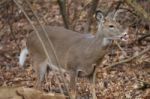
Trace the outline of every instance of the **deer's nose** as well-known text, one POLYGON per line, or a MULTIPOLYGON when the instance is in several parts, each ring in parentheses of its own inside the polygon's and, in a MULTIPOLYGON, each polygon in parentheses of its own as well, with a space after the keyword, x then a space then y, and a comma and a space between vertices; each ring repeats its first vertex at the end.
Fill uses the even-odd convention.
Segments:
POLYGON ((125 30, 122 35, 121 38, 121 40, 126 41, 129 39, 128 30, 125 30))

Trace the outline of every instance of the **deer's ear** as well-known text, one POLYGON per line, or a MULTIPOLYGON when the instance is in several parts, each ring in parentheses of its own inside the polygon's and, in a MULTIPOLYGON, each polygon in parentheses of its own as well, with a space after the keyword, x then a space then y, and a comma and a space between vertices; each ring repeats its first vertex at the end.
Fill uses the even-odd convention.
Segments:
POLYGON ((97 10, 99 11, 96 11, 95 17, 97 21, 102 22, 104 21, 104 16, 102 12, 103 11, 97 10))

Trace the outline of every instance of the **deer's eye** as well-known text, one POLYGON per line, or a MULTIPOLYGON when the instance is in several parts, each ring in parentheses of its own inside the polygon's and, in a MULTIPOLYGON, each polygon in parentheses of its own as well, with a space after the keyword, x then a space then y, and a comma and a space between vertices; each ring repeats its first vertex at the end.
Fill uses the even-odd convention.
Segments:
POLYGON ((114 25, 109 25, 109 28, 114 28, 114 25))

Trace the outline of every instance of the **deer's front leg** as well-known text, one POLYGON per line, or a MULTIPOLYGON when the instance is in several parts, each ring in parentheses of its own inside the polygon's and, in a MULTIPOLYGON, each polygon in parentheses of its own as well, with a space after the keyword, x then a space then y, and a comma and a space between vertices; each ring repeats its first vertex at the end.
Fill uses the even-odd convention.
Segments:
POLYGON ((71 96, 72 99, 76 99, 76 84, 78 75, 78 71, 71 71, 70 74, 70 79, 69 86, 70 92, 69 92, 71 96))
POLYGON ((95 88, 96 78, 97 71, 95 66, 94 69, 91 75, 89 75, 89 79, 91 86, 93 99, 97 99, 95 88))

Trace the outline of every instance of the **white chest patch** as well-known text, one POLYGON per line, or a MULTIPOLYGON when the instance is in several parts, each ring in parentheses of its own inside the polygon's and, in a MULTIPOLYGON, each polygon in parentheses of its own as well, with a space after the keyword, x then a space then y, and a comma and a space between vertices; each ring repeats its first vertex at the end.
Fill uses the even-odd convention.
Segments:
POLYGON ((104 38, 103 41, 102 45, 104 46, 108 45, 110 41, 106 38, 104 38))

